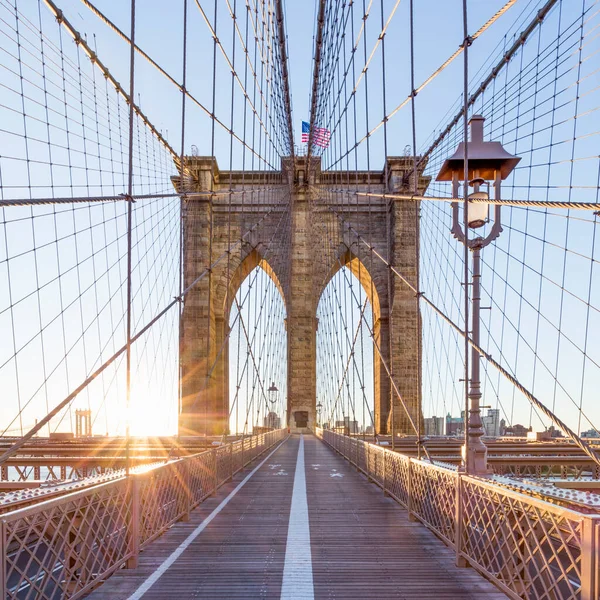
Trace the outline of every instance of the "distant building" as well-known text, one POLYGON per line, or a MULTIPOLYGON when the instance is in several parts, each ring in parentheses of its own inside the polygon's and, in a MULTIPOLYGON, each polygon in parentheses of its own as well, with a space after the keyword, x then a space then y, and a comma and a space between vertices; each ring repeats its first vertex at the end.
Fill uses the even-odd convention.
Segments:
POLYGON ((375 432, 374 431, 373 425, 368 425, 365 429, 365 434, 367 435, 371 435, 375 432))
POLYGON ((339 431, 339 430, 343 430, 346 434, 359 434, 359 423, 355 420, 350 420, 350 417, 344 417, 343 421, 338 420, 335 425, 335 429, 339 431))
POLYGON ((280 429, 281 425, 281 420, 277 413, 273 412, 269 412, 267 416, 263 420, 264 427, 270 429, 280 429))
POLYGON ((564 437, 563 434, 560 429, 555 428, 553 425, 550 425, 547 430, 550 434, 551 439, 552 438, 557 438, 564 437))
POLYGON ((589 429, 591 430, 581 432, 581 437, 586 438, 600 438, 600 434, 597 430, 593 429, 589 429))
POLYGON ((424 418, 424 431, 425 435, 430 436, 440 436, 444 435, 445 423, 444 417, 432 416, 434 417, 430 417, 424 418))
POLYGON ((487 436, 494 437, 498 437, 500 434, 500 409, 488 409, 487 415, 483 416, 482 419, 484 429, 487 436))
POLYGON ((504 435, 508 436, 517 437, 527 437, 528 432, 531 431, 531 428, 527 428, 520 424, 518 424, 511 427, 506 427, 505 430, 504 435))
POLYGON ((92 437, 92 413, 90 409, 75 409, 75 428, 76 426, 75 436, 76 438, 87 437, 92 437))
POLYGON ((550 425, 547 430, 539 432, 531 431, 528 432, 527 435, 528 440, 539 441, 551 440, 552 439, 564 437, 561 431, 550 425))
POLYGON ((462 412, 463 416, 459 417, 452 417, 449 412, 446 417, 446 435, 451 436, 457 436, 464 433, 464 411, 462 412))
POLYGON ((549 441, 552 437, 550 431, 547 430, 542 432, 530 431, 527 434, 527 441, 549 441))

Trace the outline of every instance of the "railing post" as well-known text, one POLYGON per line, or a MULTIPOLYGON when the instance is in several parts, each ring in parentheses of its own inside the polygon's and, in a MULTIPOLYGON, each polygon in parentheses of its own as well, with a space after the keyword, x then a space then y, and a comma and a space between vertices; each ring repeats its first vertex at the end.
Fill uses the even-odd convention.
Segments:
POLYGON ((385 447, 383 450, 383 492, 385 497, 389 496, 389 492, 387 490, 387 480, 388 456, 388 452, 389 452, 385 447))
POLYGON ((216 494, 218 487, 218 460, 217 449, 216 447, 212 449, 213 455, 214 474, 213 483, 213 494, 211 495, 216 495, 216 494))
POLYGON ((244 457, 244 438, 242 435, 241 446, 241 471, 243 471, 245 466, 244 457))
POLYGON ((140 535, 141 511, 139 487, 140 483, 138 475, 130 475, 128 482, 130 499, 130 526, 129 530, 130 542, 130 546, 132 554, 126 563, 126 568, 131 569, 136 568, 138 564, 140 545, 140 535))
POLYGON ((233 450, 233 443, 232 441, 229 445, 230 468, 230 474, 229 481, 233 480, 234 471, 233 450))
POLYGON ((463 515, 463 482, 461 473, 457 473, 456 478, 455 512, 455 537, 454 541, 455 551, 455 563, 457 567, 466 567, 468 566, 467 562, 462 555, 463 523, 464 522, 463 515))
POLYGON ((582 525, 581 548, 581 581, 580 600, 597 600, 599 591, 600 583, 597 579, 598 575, 598 561, 599 529, 595 519, 586 516, 583 520, 582 525))
POLYGON ((410 458, 408 459, 407 490, 407 506, 408 516, 410 521, 415 521, 416 519, 414 515, 413 508, 413 478, 412 459, 410 458))
POLYGON ((0 568, 0 589, 1 597, 5 598, 8 596, 6 580, 7 560, 6 535, 6 523, 3 519, 0 522, 0 557, 2 561, 0 568))
POLYGON ((189 472, 189 458, 181 461, 179 465, 178 464, 180 478, 178 484, 183 486, 183 496, 185 504, 183 513, 180 519, 183 522, 189 522, 192 502, 192 497, 189 472))

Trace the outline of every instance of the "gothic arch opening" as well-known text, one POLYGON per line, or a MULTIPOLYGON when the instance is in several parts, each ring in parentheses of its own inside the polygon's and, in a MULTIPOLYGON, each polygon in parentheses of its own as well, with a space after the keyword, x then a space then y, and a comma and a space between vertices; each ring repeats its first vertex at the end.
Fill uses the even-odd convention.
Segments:
POLYGON ((285 306, 285 297, 283 287, 276 273, 267 260, 263 258, 257 249, 252 249, 235 269, 231 275, 227 290, 224 296, 224 314, 228 315, 234 301, 235 295, 240 288, 245 279, 249 276, 252 271, 259 267, 269 276, 275 286, 279 291, 285 306))
POLYGON ((256 250, 252 250, 238 266, 231 277, 224 302, 224 313, 229 335, 229 341, 224 359, 227 364, 226 378, 229 429, 232 433, 247 434, 267 428, 278 428, 284 425, 287 402, 287 355, 286 304, 281 283, 272 267, 256 250))
POLYGON ((322 427, 332 428, 351 434, 372 435, 380 431, 379 415, 381 411, 380 360, 374 342, 381 345, 380 326, 381 306, 376 286, 369 272, 359 258, 348 250, 339 259, 332 269, 328 280, 321 293, 317 308, 317 420, 322 427))

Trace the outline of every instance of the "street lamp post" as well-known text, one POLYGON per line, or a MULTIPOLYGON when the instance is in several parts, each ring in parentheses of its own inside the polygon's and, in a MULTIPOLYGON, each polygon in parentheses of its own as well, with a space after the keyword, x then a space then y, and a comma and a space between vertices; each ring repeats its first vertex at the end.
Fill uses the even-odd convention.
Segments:
MULTIPOLYGON (((272 412, 276 412, 272 409, 276 406, 278 389, 273 381, 271 385, 267 390, 269 396, 268 398, 271 405, 269 408, 269 414, 272 412)), ((267 424, 269 427, 269 415, 267 415, 267 424)))
POLYGON ((323 405, 320 401, 316 406, 318 418, 318 426, 321 427, 321 413, 323 405))
POLYGON ((499 142, 484 142, 483 137, 484 116, 474 115, 469 122, 471 135, 466 151, 469 182, 464 180, 464 159, 465 155, 464 142, 460 143, 454 155, 445 161, 437 177, 437 181, 452 181, 452 198, 458 199, 459 182, 463 181, 463 193, 467 200, 464 204, 467 215, 468 230, 463 231, 459 217, 459 202, 452 202, 452 234, 460 242, 467 245, 472 254, 472 305, 471 338, 475 347, 471 348, 471 370, 468 395, 469 401, 468 432, 463 452, 463 469, 468 473, 474 475, 486 475, 491 473, 487 464, 487 449, 481 439, 484 434, 481 412, 480 354, 475 348, 480 346, 481 274, 481 250, 497 238, 502 231, 501 220, 501 204, 495 203, 493 224, 487 235, 470 238, 468 229, 474 230, 482 228, 489 222, 490 188, 489 181, 493 182, 494 200, 499 201, 501 197, 501 181, 507 178, 521 159, 508 153, 499 142), (467 186, 473 187, 473 192, 467 196, 467 186), (488 192, 481 189, 482 185, 487 185, 488 192))

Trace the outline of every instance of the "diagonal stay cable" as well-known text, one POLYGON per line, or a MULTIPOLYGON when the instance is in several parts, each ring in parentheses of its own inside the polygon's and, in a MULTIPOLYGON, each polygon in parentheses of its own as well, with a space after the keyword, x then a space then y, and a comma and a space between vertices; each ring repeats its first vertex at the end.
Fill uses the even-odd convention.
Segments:
MULTIPOLYGON (((558 0, 548 0, 544 6, 537 12, 534 18, 517 38, 514 43, 504 54, 475 92, 469 96, 467 103, 468 107, 472 106, 478 98, 496 78, 500 71, 509 63, 512 58, 523 46, 529 37, 543 21, 558 0)), ((450 132, 459 121, 464 113, 464 108, 462 105, 456 115, 452 118, 444 129, 432 143, 419 159, 417 163, 417 168, 425 161, 450 132)))
MULTIPOLYGON (((337 120, 331 129, 335 131, 339 125, 342 119, 347 112, 350 104, 354 97, 362 80, 365 76, 380 44, 383 46, 383 42, 395 13, 399 6, 401 0, 396 0, 387 20, 383 25, 369 56, 361 70, 360 74, 354 85, 354 87, 347 97, 343 109, 339 111, 337 120)), ((361 35, 360 32, 355 44, 350 52, 352 57, 348 63, 347 67, 344 72, 336 95, 336 99, 332 106, 330 116, 327 122, 328 128, 334 115, 335 110, 341 97, 342 87, 346 86, 346 80, 357 49, 361 35)), ((368 16, 368 12, 365 16, 368 16)))
POLYGON ((273 145, 274 143, 262 119, 253 103, 250 99, 249 95, 238 75, 225 49, 219 39, 213 26, 207 16, 199 0, 194 0, 204 20, 215 43, 219 48, 224 59, 242 91, 248 104, 255 115, 266 136, 273 145))
MULTIPOLYGON (((352 152, 361 144, 368 139, 382 126, 386 123, 405 106, 420 92, 442 72, 458 57, 463 53, 465 45, 461 44, 454 53, 414 90, 395 108, 389 114, 385 115, 377 125, 370 130, 350 148, 328 167, 332 168, 352 152)), ((515 4, 517 0, 508 0, 491 18, 470 37, 470 43, 479 37, 505 13, 515 4)))
POLYGON ((254 367, 262 395, 266 403, 268 403, 263 381, 261 377, 260 372, 252 348, 252 344, 248 334, 245 322, 241 311, 241 307, 236 297, 234 297, 234 301, 237 309, 245 339, 246 339, 248 349, 248 353, 252 361, 253 367, 254 367))
MULTIPOLYGON (((470 346, 491 364, 511 383, 539 410, 545 415, 559 428, 564 431, 581 450, 600 467, 600 455, 587 442, 582 439, 550 409, 521 384, 518 380, 496 361, 484 350, 473 342, 472 338, 468 337, 467 340, 470 346)), ((430 300, 423 292, 419 293, 413 285, 358 232, 344 220, 342 216, 333 209, 329 209, 334 212, 351 233, 365 246, 412 291, 416 294, 458 333, 464 337, 464 330, 459 326, 430 300)))
POLYGON ((129 95, 114 77, 81 35, 64 15, 63 11, 58 8, 52 0, 44 0, 44 1, 56 18, 58 23, 62 25, 73 38, 76 44, 82 48, 89 58, 91 62, 99 68, 104 76, 115 88, 118 93, 133 107, 133 111, 137 114, 156 137, 171 154, 174 159, 178 159, 178 154, 154 126, 129 95))
MULTIPOLYGON (((356 342, 361 329, 362 319, 368 303, 368 297, 365 297, 365 300, 361 309, 359 322, 356 328, 350 349, 350 350, 340 382, 337 393, 336 398, 330 411, 330 415, 333 415, 338 404, 346 377, 348 374, 350 363, 354 358, 356 342)), ((364 395, 364 382, 361 381, 361 386, 363 390, 363 397, 364 395)), ((373 415, 371 414, 371 420, 374 427, 373 415)), ((338 302, 338 308, 342 309, 339 306, 339 299, 338 302)))
MULTIPOLYGON (((12 456, 29 440, 68 405, 91 383, 123 354, 127 351, 128 344, 125 344, 106 361, 91 374, 72 392, 41 419, 35 425, 0 456, 0 465, 12 456)), ((181 294, 175 298, 131 338, 131 345, 139 339, 157 322, 174 307, 178 305, 189 292, 227 257, 231 250, 226 250, 208 267, 204 269, 201 274, 183 290, 181 294)), ((244 243, 264 220, 274 212, 275 207, 266 213, 232 246, 232 250, 244 243)))
MULTIPOLYGON (((416 435, 419 436, 419 429, 415 423, 413 418, 393 378, 388 364, 375 338, 374 331, 363 314, 362 320, 365 324, 371 338, 372 338, 374 347, 378 353, 379 357, 389 379, 393 389, 405 412, 408 420, 416 435)), ((425 452, 430 462, 434 464, 433 460, 425 446, 423 446, 425 452)), ((357 306, 360 306, 360 302, 353 290, 351 291, 357 306)), ((348 284, 347 275, 344 271, 344 273, 348 284)), ((420 438, 418 443, 421 443, 420 438)))
MULTIPOLYGON (((239 142, 250 152, 270 167, 275 167, 271 164, 252 147, 248 145, 245 141, 234 132, 210 110, 203 104, 186 88, 185 88, 147 54, 139 46, 135 45, 135 50, 182 92, 199 108, 222 128, 239 142)), ((88 0, 82 0, 82 2, 126 42, 130 43, 129 37, 122 31, 88 0)), ((165 143, 171 152, 176 163, 179 163, 180 157, 164 140, 158 133, 160 139, 165 143)), ((102 67, 94 53, 95 61, 99 65, 105 76, 108 70, 102 67)), ((118 84, 111 75, 110 80, 116 88, 118 84)), ((243 90, 246 98, 249 102, 249 95, 243 90)), ((157 131, 147 122, 153 132, 157 131)), ((128 96, 123 92, 124 97, 128 100, 128 96)), ((46 3, 51 2, 51 0, 44 0, 46 3)), ((117 91, 121 91, 118 87, 117 91)))

